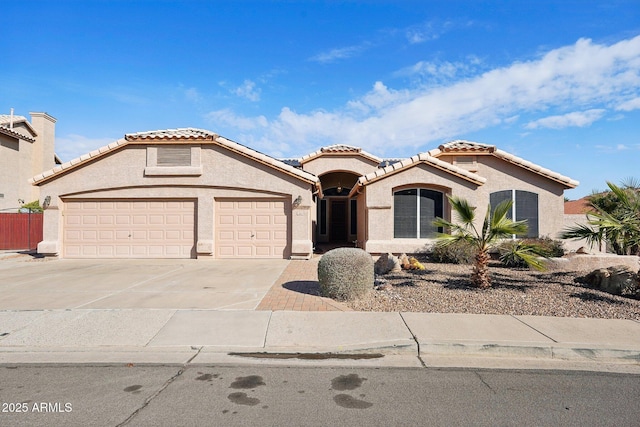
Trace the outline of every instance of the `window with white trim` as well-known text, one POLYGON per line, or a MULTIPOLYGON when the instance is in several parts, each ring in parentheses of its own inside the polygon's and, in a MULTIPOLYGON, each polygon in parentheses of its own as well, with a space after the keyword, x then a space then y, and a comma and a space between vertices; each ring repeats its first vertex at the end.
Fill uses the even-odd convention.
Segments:
POLYGON ((534 238, 539 237, 539 223, 538 200, 538 194, 532 192, 519 190, 504 190, 496 192, 490 194, 490 202, 492 209, 505 200, 512 200, 513 203, 510 212, 508 212, 507 217, 516 221, 527 220, 528 229, 525 237, 534 238))
POLYGON ((433 221, 438 217, 443 217, 443 193, 438 191, 420 188, 412 188, 394 192, 394 238, 431 238, 435 237, 437 232, 442 232, 442 229, 434 226, 433 221))

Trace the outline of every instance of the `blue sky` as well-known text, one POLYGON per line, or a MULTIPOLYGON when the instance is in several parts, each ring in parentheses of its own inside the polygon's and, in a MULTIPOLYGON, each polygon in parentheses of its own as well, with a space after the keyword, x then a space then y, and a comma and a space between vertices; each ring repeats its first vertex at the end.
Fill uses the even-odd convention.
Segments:
POLYGON ((329 144, 351 143, 383 158, 408 157, 457 138, 490 144, 582 182, 579 187, 566 193, 572 200, 630 177, 640 178, 640 2, 623 0, 509 1, 161 1, 23 0, 3 3, 3 52, 0 56, 0 114, 46 111, 56 118, 56 151, 64 162, 122 137, 125 133, 181 127, 205 128, 280 159, 297 157, 329 144))

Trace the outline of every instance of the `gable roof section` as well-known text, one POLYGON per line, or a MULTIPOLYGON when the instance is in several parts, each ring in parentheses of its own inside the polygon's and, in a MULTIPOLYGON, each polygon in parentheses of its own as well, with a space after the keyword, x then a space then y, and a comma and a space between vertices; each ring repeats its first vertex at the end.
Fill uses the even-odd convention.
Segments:
POLYGON ((438 157, 444 154, 464 154, 491 155, 518 166, 565 185, 568 188, 574 188, 578 186, 579 182, 570 178, 528 161, 499 149, 496 146, 463 140, 457 140, 441 145, 436 149, 429 151, 429 154, 434 157, 438 157))
POLYGON ((382 159, 367 152, 358 147, 342 144, 333 144, 335 145, 325 146, 314 152, 301 157, 298 163, 303 164, 323 155, 346 155, 353 154, 361 156, 375 163, 381 163, 382 159))
POLYGON ((480 176, 467 170, 435 158, 428 153, 421 153, 408 159, 402 160, 363 176, 359 178, 351 192, 352 194, 356 191, 358 187, 362 187, 384 178, 415 166, 422 164, 426 164, 471 182, 477 185, 481 185, 486 182, 486 178, 480 176))
POLYGON ((35 136, 37 136, 37 132, 35 130, 29 122, 26 117, 22 116, 12 115, 6 115, 2 114, 4 115, 0 115, 0 132, 11 137, 16 138, 22 139, 29 142, 35 142, 35 136), (10 128, 12 121, 14 125, 20 123, 24 123, 29 130, 33 136, 32 137, 25 135, 10 128))
POLYGON ((320 183, 319 179, 314 175, 286 164, 281 161, 232 141, 207 130, 191 128, 172 129, 126 134, 125 137, 105 146, 64 163, 50 170, 37 175, 29 180, 31 184, 39 185, 73 169, 81 165, 94 161, 127 145, 142 144, 161 144, 166 143, 170 144, 189 143, 195 141, 217 145, 305 181, 319 187, 320 183))

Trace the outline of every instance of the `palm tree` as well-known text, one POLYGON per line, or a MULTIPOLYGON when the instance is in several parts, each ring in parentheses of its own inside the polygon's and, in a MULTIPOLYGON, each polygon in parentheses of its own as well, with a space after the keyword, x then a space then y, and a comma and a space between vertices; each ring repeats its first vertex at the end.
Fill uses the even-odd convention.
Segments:
POLYGON ((589 199, 593 211, 587 213, 588 225, 577 224, 564 230, 560 237, 564 239, 580 240, 585 239, 590 246, 598 245, 604 242, 610 244, 614 252, 620 255, 640 255, 640 192, 634 180, 619 187, 610 182, 606 182, 611 191, 606 193, 593 195, 589 199))
MULTIPOLYGON (((488 267, 490 256, 488 252, 490 247, 500 239, 508 238, 514 235, 519 235, 527 233, 527 226, 526 221, 513 221, 506 216, 511 211, 512 200, 506 200, 502 202, 492 211, 489 203, 483 223, 482 229, 478 230, 475 225, 475 207, 470 206, 466 200, 456 197, 447 196, 451 205, 459 220, 459 225, 441 218, 436 218, 433 225, 447 229, 449 233, 441 233, 438 237, 438 244, 445 246, 457 242, 465 241, 472 245, 477 251, 471 279, 474 286, 480 288, 489 288, 491 284, 488 267)), ((522 259, 527 261, 526 257, 522 259)))

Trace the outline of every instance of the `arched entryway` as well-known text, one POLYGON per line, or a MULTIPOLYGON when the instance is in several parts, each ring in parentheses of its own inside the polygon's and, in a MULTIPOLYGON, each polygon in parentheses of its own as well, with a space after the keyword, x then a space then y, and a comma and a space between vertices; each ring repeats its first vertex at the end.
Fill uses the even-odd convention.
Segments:
POLYGON ((325 243, 334 246, 352 246, 357 234, 357 207, 356 200, 349 198, 349 193, 360 175, 346 171, 333 171, 320 176, 324 197, 318 201, 317 210, 318 226, 316 235, 318 243, 325 243))

